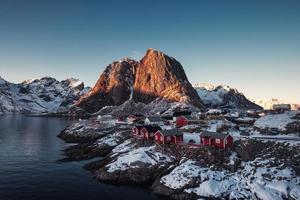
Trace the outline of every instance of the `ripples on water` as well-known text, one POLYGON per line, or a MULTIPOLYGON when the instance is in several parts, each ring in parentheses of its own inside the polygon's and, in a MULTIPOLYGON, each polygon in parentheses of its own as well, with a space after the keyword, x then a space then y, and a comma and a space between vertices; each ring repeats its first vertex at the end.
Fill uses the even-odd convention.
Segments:
POLYGON ((142 189, 127 187, 119 187, 103 184, 91 179, 89 173, 82 169, 83 162, 73 162, 59 163, 55 161, 62 158, 61 151, 67 144, 60 140, 56 136, 65 126, 73 122, 68 120, 59 118, 49 118, 27 117, 19 115, 5 115, 0 117, 0 200, 13 200, 20 199, 25 200, 30 199, 44 200, 89 199, 105 200, 116 199, 154 199, 154 196, 149 192, 142 189))

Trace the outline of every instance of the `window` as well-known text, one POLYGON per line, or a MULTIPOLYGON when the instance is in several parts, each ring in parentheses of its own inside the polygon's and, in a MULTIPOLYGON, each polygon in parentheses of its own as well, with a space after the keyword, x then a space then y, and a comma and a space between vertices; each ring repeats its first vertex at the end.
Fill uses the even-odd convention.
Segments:
POLYGON ((158 135, 155 135, 155 140, 158 140, 158 135))
POLYGON ((215 142, 217 143, 221 143, 220 139, 216 139, 215 142))

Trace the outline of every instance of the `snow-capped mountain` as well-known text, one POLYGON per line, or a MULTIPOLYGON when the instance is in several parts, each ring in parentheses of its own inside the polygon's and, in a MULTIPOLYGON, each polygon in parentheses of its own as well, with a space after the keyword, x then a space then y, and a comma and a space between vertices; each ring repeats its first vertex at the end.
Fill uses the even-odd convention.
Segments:
POLYGON ((58 81, 54 78, 49 77, 45 77, 38 79, 28 80, 17 84, 9 82, 0 77, 0 113, 38 113, 53 112, 62 111, 68 108, 86 92, 88 88, 84 88, 84 83, 76 79, 72 78, 61 81, 58 81))
POLYGON ((291 109, 294 110, 299 110, 300 108, 300 104, 293 103, 282 100, 275 98, 271 98, 273 99, 265 100, 254 100, 252 101, 261 106, 265 109, 272 109, 273 107, 273 105, 284 104, 289 104, 291 105, 291 109))
POLYGON ((207 107, 215 108, 219 107, 226 108, 250 109, 262 109, 260 106, 254 103, 249 100, 241 93, 236 89, 229 87, 231 86, 225 85, 220 85, 216 86, 211 84, 203 83, 197 83, 199 84, 194 84, 193 86, 197 91, 201 99, 207 107))

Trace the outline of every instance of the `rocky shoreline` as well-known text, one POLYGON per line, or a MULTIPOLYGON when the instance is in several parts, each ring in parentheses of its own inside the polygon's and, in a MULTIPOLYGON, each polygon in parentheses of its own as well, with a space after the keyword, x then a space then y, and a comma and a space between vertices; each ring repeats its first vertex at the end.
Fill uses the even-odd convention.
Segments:
POLYGON ((130 185, 145 186, 151 190, 157 195, 167 198, 180 200, 185 199, 264 199, 265 195, 273 199, 298 199, 300 190, 300 165, 300 151, 298 146, 292 146, 288 144, 255 140, 244 140, 236 142, 233 150, 223 150, 212 148, 201 148, 195 149, 184 146, 169 146, 162 149, 158 147, 153 143, 143 143, 130 137, 131 125, 120 125, 112 124, 108 121, 97 121, 97 126, 94 126, 93 119, 80 121, 66 128, 57 136, 65 141, 77 144, 66 149, 62 154, 67 157, 62 161, 85 160, 93 158, 99 158, 99 160, 84 165, 85 169, 91 172, 92 177, 102 182, 119 185, 130 185))

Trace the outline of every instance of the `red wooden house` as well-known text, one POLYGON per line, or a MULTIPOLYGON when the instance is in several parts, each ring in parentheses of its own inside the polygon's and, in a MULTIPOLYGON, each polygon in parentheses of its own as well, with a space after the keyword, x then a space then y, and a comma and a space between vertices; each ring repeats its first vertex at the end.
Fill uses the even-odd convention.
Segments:
POLYGON ((199 122, 199 120, 195 119, 190 116, 186 115, 183 115, 176 118, 176 125, 177 127, 181 127, 185 126, 189 124, 195 124, 199 122))
POLYGON ((135 138, 136 137, 141 135, 141 131, 144 126, 142 125, 136 125, 138 126, 134 126, 132 129, 132 134, 135 138))
POLYGON ((169 143, 182 143, 183 141, 183 133, 178 129, 171 129, 167 130, 160 130, 158 131, 154 134, 155 140, 158 143, 166 144, 169 143))
POLYGON ((205 131, 200 134, 200 140, 202 145, 207 146, 213 146, 221 148, 231 148, 233 145, 233 139, 231 135, 230 134, 226 134, 222 133, 214 132, 205 131))
POLYGON ((163 130, 159 127, 161 126, 152 126, 146 125, 141 129, 140 133, 141 131, 141 135, 143 138, 144 139, 150 141, 148 140, 153 140, 154 138, 154 134, 158 131, 163 130))
POLYGON ((154 138, 154 133, 155 133, 160 130, 162 129, 158 126, 152 125, 136 125, 136 126, 132 128, 132 133, 133 137, 136 137, 147 140, 150 140, 154 138))

